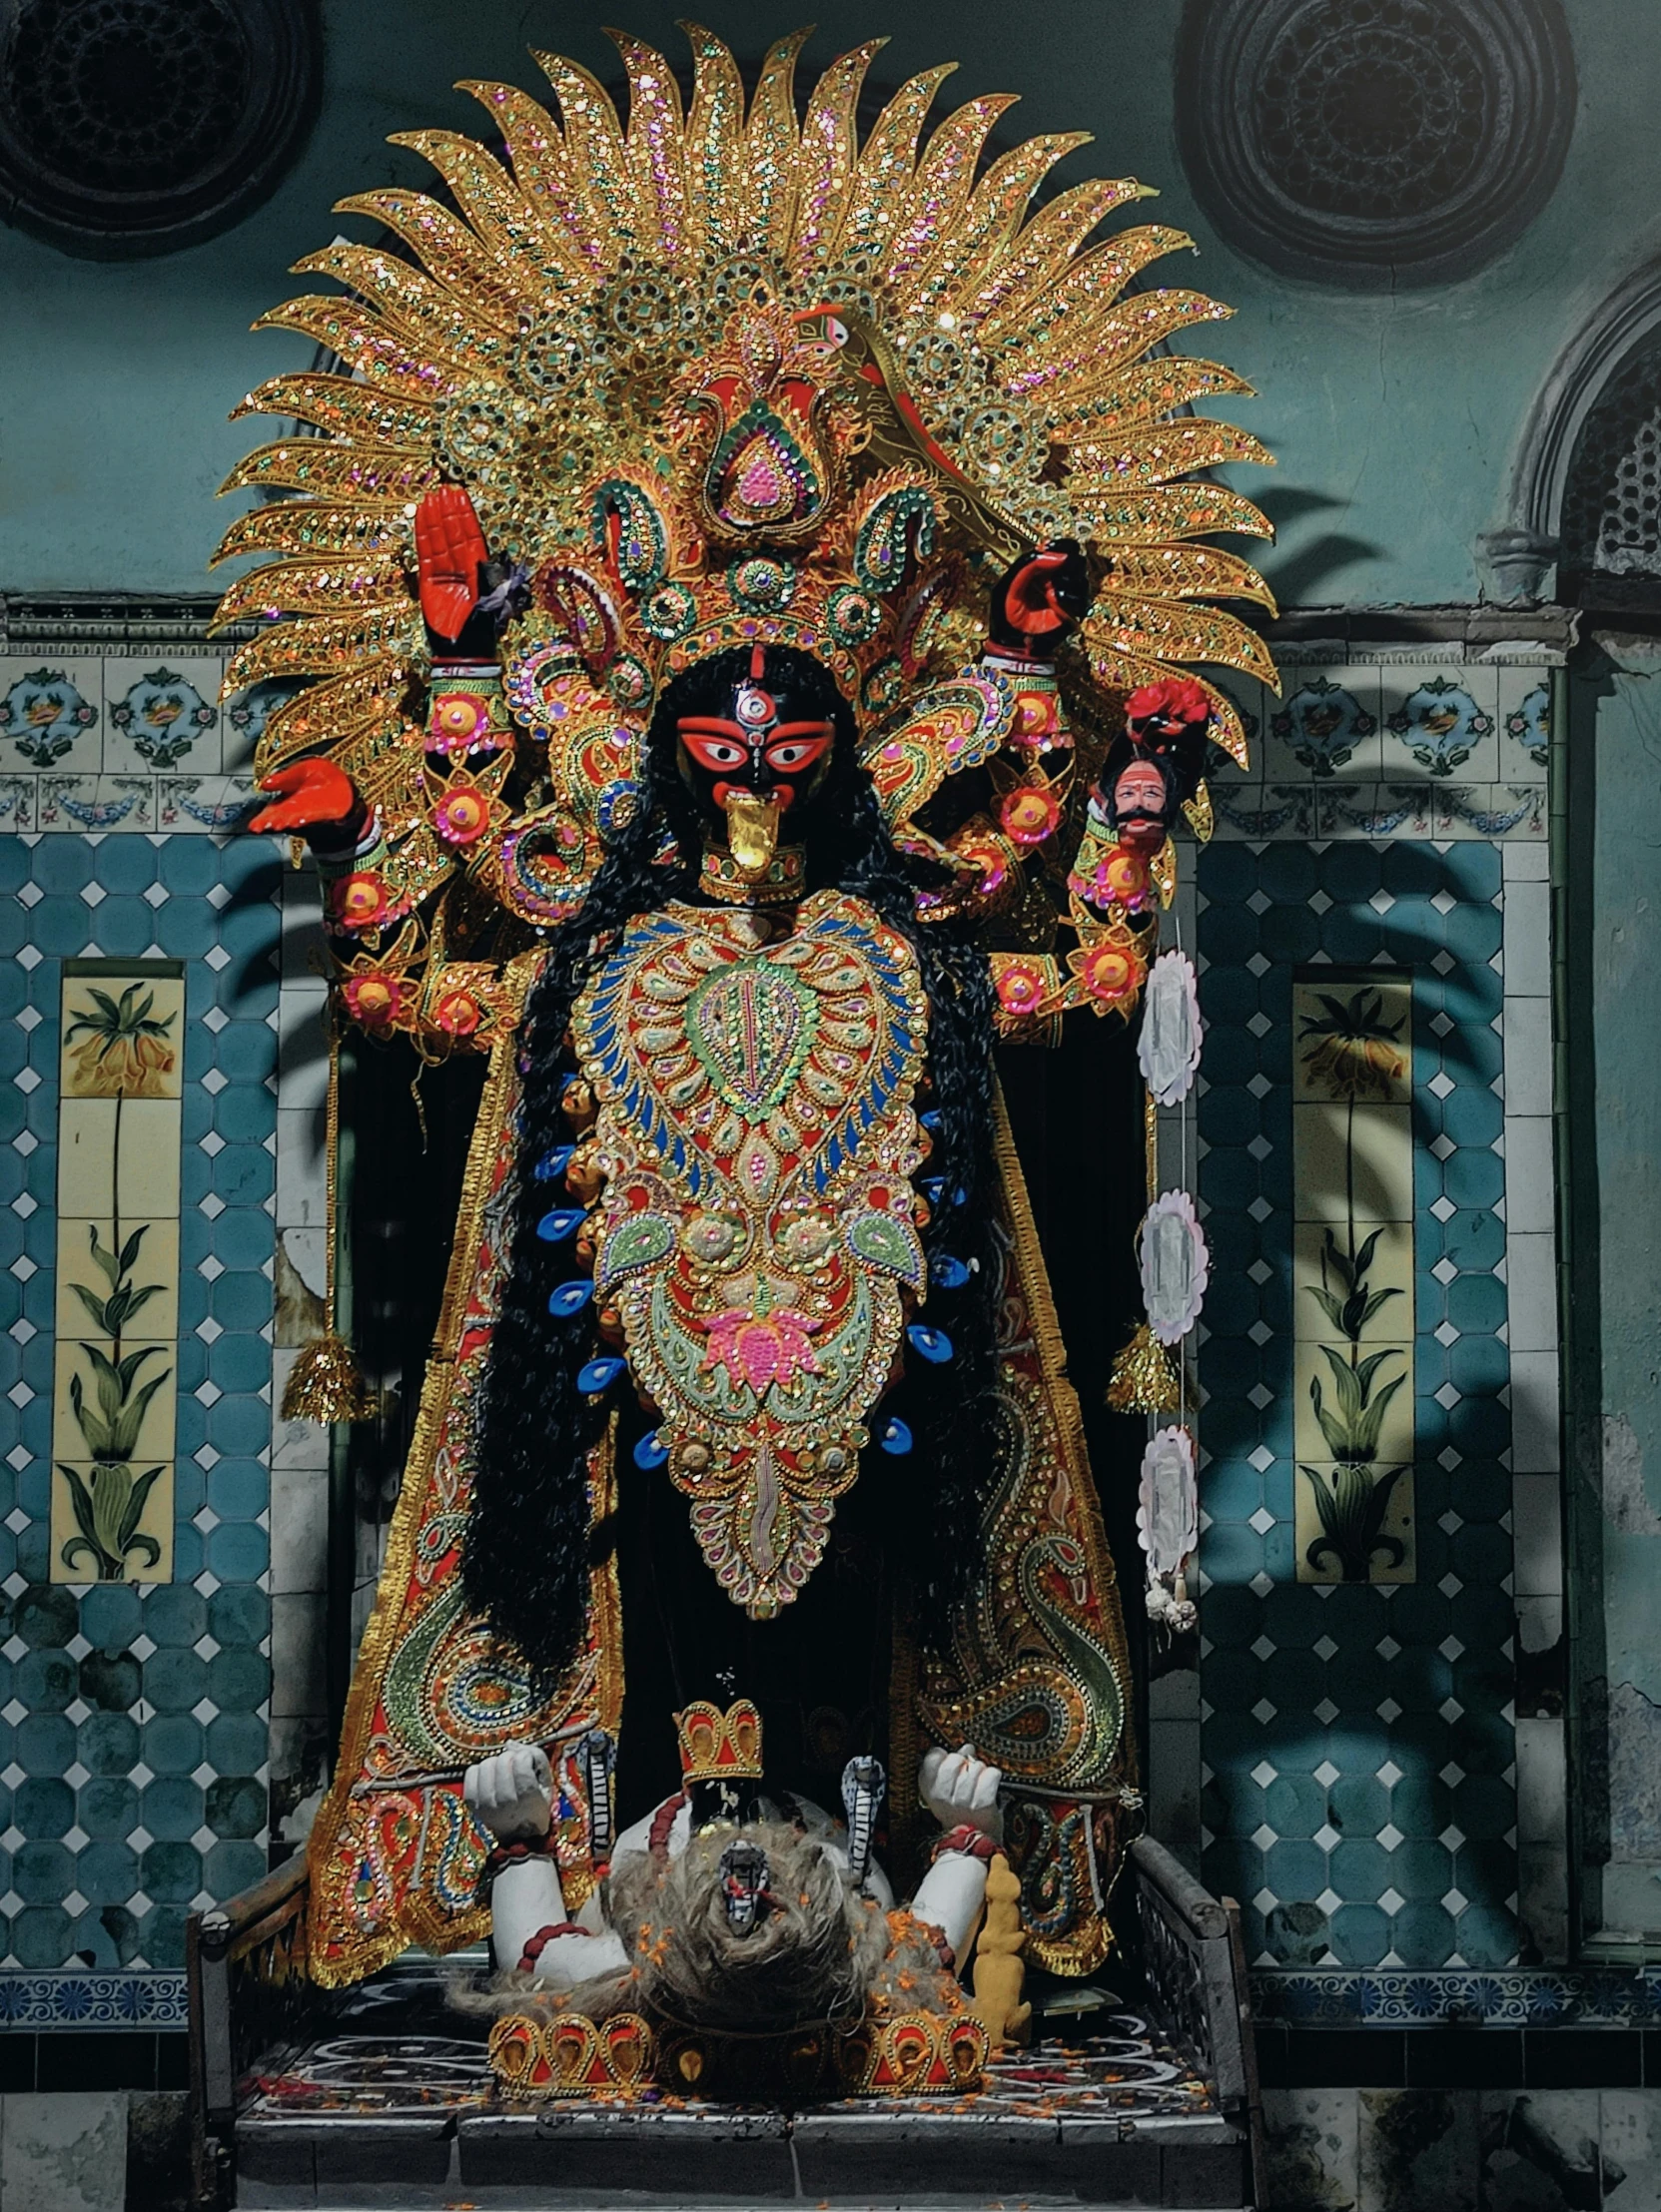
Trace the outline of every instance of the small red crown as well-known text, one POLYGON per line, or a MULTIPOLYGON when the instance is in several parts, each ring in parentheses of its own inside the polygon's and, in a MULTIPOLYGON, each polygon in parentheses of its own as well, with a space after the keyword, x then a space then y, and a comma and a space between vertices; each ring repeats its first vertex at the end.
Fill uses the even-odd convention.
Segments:
POLYGON ((675 1717, 683 1779, 686 1784, 723 1780, 758 1780, 762 1775, 760 1715, 749 1700, 738 1700, 723 1713, 708 1701, 694 1701, 675 1717))

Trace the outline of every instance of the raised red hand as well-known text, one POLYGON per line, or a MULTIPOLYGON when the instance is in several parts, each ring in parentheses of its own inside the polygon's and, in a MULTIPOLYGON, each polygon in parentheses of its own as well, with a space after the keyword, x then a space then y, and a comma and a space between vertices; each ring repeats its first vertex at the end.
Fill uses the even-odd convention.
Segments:
POLYGON ((488 549, 469 496, 461 486, 442 485, 424 494, 415 516, 421 610, 427 626, 437 637, 452 642, 457 639, 478 601, 478 570, 488 557, 488 549))
POLYGON ((342 844, 364 819, 363 803, 351 778, 331 761, 315 758, 288 764, 263 780, 260 789, 280 795, 276 802, 263 808, 248 825, 254 833, 308 833, 321 828, 340 833, 329 842, 342 844))
POLYGON ((1090 594, 1088 571, 1080 548, 1070 540, 1044 548, 1016 563, 995 588, 992 603, 992 628, 995 641, 1006 646, 1044 653, 1053 649, 1061 634, 1088 609, 1090 594))

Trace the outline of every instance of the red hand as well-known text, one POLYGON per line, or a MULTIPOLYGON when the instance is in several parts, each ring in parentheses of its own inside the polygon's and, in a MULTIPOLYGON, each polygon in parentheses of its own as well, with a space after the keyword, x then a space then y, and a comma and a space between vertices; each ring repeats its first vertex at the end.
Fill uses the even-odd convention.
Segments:
POLYGON ((460 486, 444 485, 425 493, 416 509, 415 530, 420 602, 425 622, 438 637, 452 641, 457 638, 477 602, 477 569, 488 557, 487 546, 467 492, 460 486))
POLYGON ((290 764, 264 779, 260 789, 282 795, 277 802, 266 807, 250 821, 250 830, 260 833, 306 832, 318 827, 347 829, 363 816, 362 801, 350 777, 331 761, 314 758, 290 764))
POLYGON ((1057 599, 1053 579, 1055 572, 1067 566, 1070 556, 1065 550, 1053 549, 1036 554, 1018 568, 1005 587, 1005 612, 1011 626, 1028 636, 1049 635, 1065 627, 1071 618, 1057 599))

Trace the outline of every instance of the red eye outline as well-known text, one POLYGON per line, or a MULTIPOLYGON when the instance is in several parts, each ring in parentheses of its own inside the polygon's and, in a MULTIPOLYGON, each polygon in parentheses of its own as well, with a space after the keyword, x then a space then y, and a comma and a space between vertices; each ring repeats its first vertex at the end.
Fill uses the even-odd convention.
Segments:
POLYGON ((677 731, 687 752, 697 764, 712 771, 744 767, 751 757, 752 736, 735 721, 713 717, 685 717, 678 722, 677 731))
POLYGON ((826 721, 783 724, 773 732, 765 748, 765 758, 769 766, 781 774, 797 775, 818 763, 833 742, 835 727, 826 721))

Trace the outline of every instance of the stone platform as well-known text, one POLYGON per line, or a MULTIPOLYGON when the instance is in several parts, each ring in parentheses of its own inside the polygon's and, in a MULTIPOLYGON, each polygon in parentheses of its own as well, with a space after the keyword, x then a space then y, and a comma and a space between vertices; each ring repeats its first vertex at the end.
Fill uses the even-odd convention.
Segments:
POLYGON ((252 2082, 235 2124, 239 2207, 657 2205, 720 2202, 1067 2204, 1224 2208, 1250 2204, 1246 2137, 1221 2114, 1210 2088, 1143 2014, 1097 2012, 1080 2040, 1047 2040, 993 2064, 986 2089, 969 2099, 847 2100, 786 2113, 662 2097, 653 2102, 509 2104, 499 2096, 478 2041, 435 2033, 350 2032, 313 2043, 252 2082))

